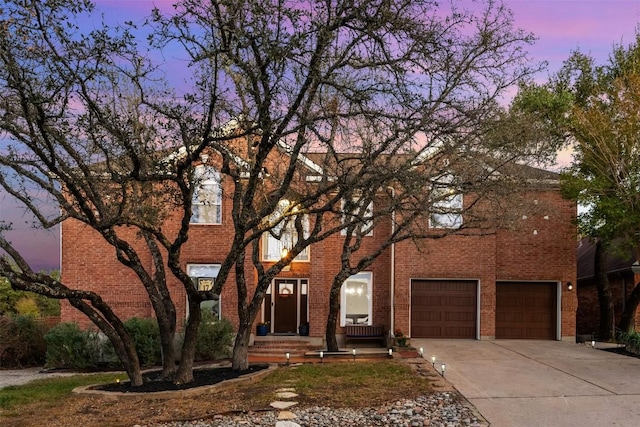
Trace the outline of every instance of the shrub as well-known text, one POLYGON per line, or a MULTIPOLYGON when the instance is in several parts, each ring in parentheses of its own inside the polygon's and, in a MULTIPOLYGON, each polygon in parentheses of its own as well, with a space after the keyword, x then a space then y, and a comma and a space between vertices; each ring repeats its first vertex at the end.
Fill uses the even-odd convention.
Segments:
POLYGON ((196 348, 196 360, 210 360, 230 357, 230 349, 232 345, 234 330, 233 326, 229 320, 225 319, 218 320, 210 312, 203 312, 202 321, 199 327, 196 348))
POLYGON ((129 318, 124 324, 126 331, 132 338, 135 344, 136 350, 141 366, 146 367, 157 365, 161 360, 161 346, 160 335, 158 325, 156 319, 146 318, 129 318))
MULTIPOLYGON (((149 367, 158 365, 161 361, 161 343, 159 329, 156 320, 151 318, 138 318, 134 317, 129 319, 124 322, 125 329, 134 342, 140 365, 143 367, 149 367)), ((111 367, 122 368, 122 365, 116 354, 115 350, 111 342, 106 337, 102 348, 103 358, 111 367)))
POLYGON ((43 364, 45 360, 46 348, 46 343, 44 337, 46 329, 45 325, 32 316, 16 316, 14 317, 0 317, 0 366, 7 368, 20 368, 28 366, 38 366, 43 364))
POLYGON ((16 312, 20 315, 27 316, 40 317, 40 311, 37 303, 34 297, 22 297, 16 302, 15 307, 16 312))
POLYGON ((84 331, 80 329, 76 323, 66 322, 57 325, 50 329, 45 338, 47 344, 46 357, 46 367, 65 367, 77 369, 84 369, 95 367, 98 363, 101 350, 100 338, 97 332, 88 330, 84 331))
POLYGON ((640 354, 640 333, 636 332, 636 331, 632 329, 626 332, 619 332, 617 339, 619 343, 626 345, 626 349, 630 352, 640 354))

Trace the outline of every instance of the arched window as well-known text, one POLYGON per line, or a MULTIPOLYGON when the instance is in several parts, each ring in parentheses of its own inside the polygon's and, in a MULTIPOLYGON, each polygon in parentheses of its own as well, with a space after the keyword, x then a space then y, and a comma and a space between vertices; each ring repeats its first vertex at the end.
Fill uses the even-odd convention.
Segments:
POLYGON ((196 167, 194 174, 194 183, 196 186, 193 194, 191 223, 206 224, 221 224, 222 200, 222 191, 220 173, 214 168, 210 166, 201 166, 196 167))

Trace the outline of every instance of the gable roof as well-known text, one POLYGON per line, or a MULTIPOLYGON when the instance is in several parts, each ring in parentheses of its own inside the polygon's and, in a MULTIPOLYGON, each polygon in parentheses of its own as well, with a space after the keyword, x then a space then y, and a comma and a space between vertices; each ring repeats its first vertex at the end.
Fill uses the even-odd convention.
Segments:
MULTIPOLYGON (((577 251, 577 279, 589 279, 594 277, 595 250, 596 246, 595 242, 589 238, 582 238, 578 244, 577 251)), ((606 269, 608 274, 619 272, 631 272, 633 264, 638 264, 631 250, 627 257, 615 251, 609 251, 608 256, 606 269)))

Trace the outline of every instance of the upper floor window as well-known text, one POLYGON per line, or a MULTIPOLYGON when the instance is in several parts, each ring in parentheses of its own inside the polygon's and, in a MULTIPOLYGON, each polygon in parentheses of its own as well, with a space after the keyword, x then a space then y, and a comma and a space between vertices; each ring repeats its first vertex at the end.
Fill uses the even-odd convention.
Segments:
MULTIPOLYGON (((281 200, 278 205, 275 211, 269 218, 270 222, 276 223, 268 232, 263 233, 262 246, 262 257, 264 261, 278 261, 285 256, 290 249, 298 242, 298 232, 296 228, 296 219, 300 219, 304 235, 308 235, 309 231, 309 223, 308 216, 304 214, 296 214, 290 211, 291 202, 287 200, 281 200)), ((300 261, 309 261, 309 251, 307 247, 296 256, 295 260, 300 261)))
MULTIPOLYGON (((342 202, 343 224, 347 227, 351 222, 356 222, 356 226, 355 233, 359 235, 369 236, 373 236, 373 202, 369 201, 364 208, 365 200, 354 196, 351 203, 347 203, 344 199, 342 202)), ((341 229, 341 235, 346 235, 346 229, 341 229)))
POLYGON ((463 196, 454 183, 454 175, 448 174, 440 177, 432 184, 431 193, 431 204, 430 227, 435 228, 461 228, 463 221, 462 215, 463 207, 463 196))
POLYGON ((193 194, 191 223, 208 224, 221 224, 222 202, 222 191, 220 174, 214 167, 200 165, 195 168, 194 175, 194 181, 196 184, 193 194))

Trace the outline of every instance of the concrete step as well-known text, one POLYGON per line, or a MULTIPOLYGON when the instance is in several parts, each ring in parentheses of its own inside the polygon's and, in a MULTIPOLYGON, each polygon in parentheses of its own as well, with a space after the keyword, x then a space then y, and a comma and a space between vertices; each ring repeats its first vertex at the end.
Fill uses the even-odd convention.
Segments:
POLYGON ((270 336, 266 337, 256 338, 253 345, 248 350, 249 354, 255 356, 261 355, 264 356, 283 355, 290 352, 290 356, 302 356, 306 353, 321 349, 317 346, 312 344, 309 340, 301 339, 297 337, 285 338, 270 336))

